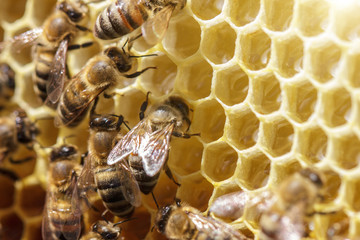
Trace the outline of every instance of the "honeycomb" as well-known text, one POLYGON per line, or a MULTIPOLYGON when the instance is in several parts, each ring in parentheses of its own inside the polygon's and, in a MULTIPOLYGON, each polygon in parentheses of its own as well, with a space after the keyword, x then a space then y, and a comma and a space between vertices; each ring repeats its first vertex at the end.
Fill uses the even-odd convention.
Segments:
MULTIPOLYGON (((171 20, 168 30, 162 42, 149 49, 142 39, 136 40, 132 52, 137 55, 155 53, 159 56, 138 59, 138 69, 155 65, 158 70, 149 70, 136 79, 121 83, 118 87, 112 90, 115 94, 112 99, 100 99, 101 112, 122 114, 132 127, 137 124, 140 105, 144 101, 147 92, 151 90, 150 103, 156 103, 171 95, 180 95, 190 103, 192 110, 192 123, 190 131, 202 135, 188 139, 173 138, 168 164, 180 185, 179 189, 163 172, 154 193, 160 205, 173 203, 175 196, 202 211, 206 211, 217 197, 233 191, 259 192, 277 187, 286 177, 304 167, 315 167, 323 172, 326 178, 326 192, 323 208, 337 213, 329 215, 314 215, 310 237, 316 239, 327 239, 328 228, 344 224, 341 234, 351 239, 360 239, 360 191, 355 190, 360 188, 360 75, 357 71, 360 67, 360 3, 354 0, 188 0, 185 8, 171 20)), ((19 156, 26 154, 36 154, 36 159, 20 165, 14 165, 5 160, 4 167, 14 171, 20 176, 20 180, 14 181, 5 176, 0 176, 0 221, 3 231, 3 239, 41 239, 41 224, 46 185, 49 150, 41 147, 62 144, 64 137, 75 133, 76 137, 70 138, 66 141, 78 146, 81 153, 87 151, 88 119, 75 129, 55 128, 51 119, 36 121, 41 133, 38 137, 33 151, 20 151, 19 156)), ((39 103, 33 90, 31 49, 27 48, 18 53, 6 48, 0 56, 0 62, 8 62, 16 73, 16 90, 14 96, 0 115, 5 116, 18 107, 24 108, 33 120, 56 115, 53 111, 39 103)), ((5 40, 32 28, 39 27, 55 6, 57 0, 0 0, 0 41, 5 40)), ((157 207, 150 195, 143 195, 143 206, 134 211, 135 220, 122 224, 123 235, 130 239, 163 239, 156 231, 150 232, 157 207)), ((67 59, 70 75, 76 74, 89 59, 111 44, 122 46, 124 39, 118 41, 100 41, 90 34, 79 34, 74 43, 80 43, 92 40, 96 42, 92 47, 69 52, 67 59)), ((230 224, 248 236, 258 239, 259 229, 258 215, 249 208, 246 215, 230 224)), ((89 4, 89 18, 85 25, 92 27, 97 16, 111 1, 89 4)), ((94 213, 88 219, 95 219, 100 214, 94 213)))

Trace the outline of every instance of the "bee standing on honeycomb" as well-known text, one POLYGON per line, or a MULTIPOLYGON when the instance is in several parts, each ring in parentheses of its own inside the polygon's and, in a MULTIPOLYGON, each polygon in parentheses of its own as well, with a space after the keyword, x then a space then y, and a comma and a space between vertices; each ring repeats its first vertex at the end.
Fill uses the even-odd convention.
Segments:
POLYGON ((189 111, 189 106, 182 98, 173 96, 158 104, 152 107, 146 117, 144 117, 144 112, 147 108, 149 92, 147 98, 141 107, 140 117, 141 121, 134 127, 117 143, 108 156, 107 163, 110 165, 116 164, 122 173, 124 183, 126 183, 123 193, 126 199, 135 206, 140 202, 141 198, 140 191, 146 194, 151 193, 156 184, 160 175, 160 171, 164 168, 167 175, 178 185, 175 181, 171 172, 166 163, 168 158, 168 154, 170 149, 170 140, 172 136, 187 138, 198 134, 188 134, 187 132, 190 126, 189 111))
POLYGON ((94 35, 99 38, 105 40, 119 38, 133 31, 142 26, 142 35, 149 45, 154 45, 162 39, 167 29, 172 14, 177 12, 184 8, 186 4, 186 0, 117 0, 109 6, 98 16, 94 29, 94 35))
POLYGON ((153 69, 156 67, 148 67, 140 71, 128 74, 135 63, 134 58, 155 55, 134 56, 129 53, 130 49, 135 39, 127 40, 122 49, 115 47, 109 47, 102 53, 90 59, 77 75, 72 78, 62 93, 57 109, 57 115, 55 119, 55 125, 59 126, 64 125, 71 127, 77 126, 84 118, 90 105, 95 98, 109 88, 115 86, 121 79, 128 78, 133 78, 137 77, 149 69, 153 69), (127 51, 124 47, 128 44, 127 51))
POLYGON ((34 56, 35 68, 33 78, 35 91, 40 99, 51 107, 55 107, 58 101, 66 80, 66 55, 68 50, 75 49, 92 45, 92 41, 81 45, 75 45, 69 46, 69 44, 74 38, 79 31, 88 31, 88 29, 77 24, 85 17, 85 5, 81 2, 71 2, 67 0, 57 2, 56 9, 45 21, 42 27, 33 29, 21 34, 6 42, 3 42, 2 45, 11 44, 12 48, 18 51, 28 45, 34 45, 34 56))

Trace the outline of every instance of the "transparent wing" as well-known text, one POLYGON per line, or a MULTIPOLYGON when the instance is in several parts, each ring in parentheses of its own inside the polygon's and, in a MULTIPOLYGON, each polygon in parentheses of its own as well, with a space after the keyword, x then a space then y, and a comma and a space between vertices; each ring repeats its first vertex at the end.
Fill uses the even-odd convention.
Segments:
POLYGON ((122 159, 117 166, 120 172, 119 176, 122 184, 122 191, 124 196, 127 201, 133 205, 133 206, 138 207, 141 205, 141 193, 137 182, 130 168, 126 159, 122 159))
POLYGON ((57 50, 53 60, 49 76, 49 79, 47 89, 47 97, 46 102, 50 101, 52 104, 57 103, 59 99, 63 90, 66 79, 66 57, 68 45, 68 40, 66 39, 62 41, 61 42, 57 50))
POLYGON ((190 220, 194 223, 196 227, 199 232, 202 232, 211 239, 230 239, 247 240, 248 238, 242 234, 236 231, 229 225, 225 223, 217 221, 214 219, 207 217, 202 216, 202 215, 191 212, 188 212, 188 216, 190 220))
POLYGON ((55 235, 57 234, 52 232, 50 224, 50 215, 51 215, 53 211, 51 209, 52 204, 51 199, 55 199, 54 198, 48 188, 47 192, 44 209, 42 223, 42 238, 45 240, 51 240, 55 237, 53 236, 60 237, 55 235))
POLYGON ((43 29, 41 28, 34 28, 34 29, 27 31, 21 34, 16 36, 9 41, 10 45, 11 43, 11 48, 17 52, 19 52, 24 48, 33 45, 35 41, 39 38, 43 31, 43 29))
POLYGON ((170 143, 170 139, 175 125, 172 123, 167 125, 162 129, 160 129, 150 134, 146 140, 147 141, 141 141, 139 152, 139 156, 142 157, 143 164, 146 174, 151 177, 157 174, 162 168, 166 160, 169 151, 170 143))
POLYGON ((114 147, 110 153, 107 159, 107 163, 108 165, 112 165, 122 160, 131 154, 137 155, 140 147, 140 144, 145 141, 146 142, 149 136, 148 131, 150 127, 147 119, 146 118, 141 121, 126 134, 114 147))
POLYGON ((150 45, 154 45, 158 43, 164 36, 169 24, 170 19, 174 9, 174 6, 168 5, 162 9, 158 12, 154 14, 154 16, 148 19, 142 26, 142 34, 146 42, 150 45))

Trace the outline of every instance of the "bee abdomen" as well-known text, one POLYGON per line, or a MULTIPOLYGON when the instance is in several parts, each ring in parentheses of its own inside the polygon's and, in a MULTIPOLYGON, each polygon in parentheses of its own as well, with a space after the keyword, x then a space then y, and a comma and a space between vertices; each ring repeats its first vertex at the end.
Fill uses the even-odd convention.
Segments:
POLYGON ((112 39, 120 37, 125 35, 131 32, 136 29, 144 23, 148 17, 148 15, 145 9, 142 5, 136 4, 136 2, 132 0, 118 0, 114 3, 113 3, 99 15, 96 21, 94 32, 95 36, 101 39, 112 39))
POLYGON ((95 172, 95 180, 98 190, 103 202, 108 209, 115 215, 121 217, 128 217, 134 212, 134 207, 127 201, 125 199, 122 193, 122 185, 120 181, 119 174, 120 174, 116 167, 102 166, 98 166, 95 172))
MULTIPOLYGON (((81 222, 81 217, 80 215, 75 217, 72 215, 70 210, 64 209, 59 209, 52 211, 55 212, 51 215, 50 222, 50 227, 54 236, 60 236, 53 239, 62 239, 63 235, 69 236, 73 235, 75 240, 77 237, 77 230, 79 229, 79 225, 81 222)), ((71 208, 71 204, 68 204, 68 206, 64 204, 62 207, 66 207, 71 208)))
POLYGON ((134 176, 138 183, 140 189, 142 193, 147 194, 149 194, 154 188, 157 183, 160 173, 160 172, 157 174, 151 177, 147 175, 143 167, 142 162, 141 160, 134 160, 130 158, 130 166, 134 175, 134 176))

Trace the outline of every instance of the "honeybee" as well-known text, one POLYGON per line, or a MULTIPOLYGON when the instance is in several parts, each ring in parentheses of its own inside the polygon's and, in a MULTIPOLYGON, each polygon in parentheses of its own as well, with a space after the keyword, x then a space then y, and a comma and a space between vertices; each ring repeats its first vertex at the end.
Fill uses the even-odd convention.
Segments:
POLYGON ((58 148, 53 149, 50 155, 50 160, 48 182, 48 186, 42 224, 42 236, 44 240, 63 239, 71 240, 79 238, 82 226, 81 219, 80 203, 77 192, 77 186, 76 182, 81 170, 81 165, 77 163, 77 148, 71 145, 63 145, 58 148))
POLYGON ((148 103, 148 92, 147 99, 141 107, 140 117, 142 120, 123 137, 115 146, 111 151, 106 162, 110 165, 117 163, 117 167, 121 170, 123 176, 127 176, 128 180, 126 186, 134 191, 123 191, 125 199, 134 205, 141 197, 134 185, 138 185, 141 191, 145 194, 151 193, 157 182, 161 170, 164 166, 168 177, 176 183, 169 169, 166 164, 170 147, 170 140, 172 135, 178 137, 189 138, 194 135, 200 134, 190 134, 186 133, 190 125, 189 114, 189 108, 183 99, 173 96, 161 103, 152 107, 148 115, 144 119, 144 112, 148 103))
MULTIPOLYGON (((2 162, 10 153, 14 153, 17 149, 19 144, 23 144, 29 148, 32 148, 34 139, 40 133, 34 122, 31 121, 27 116, 26 111, 19 109, 13 112, 13 116, 5 117, 0 117, 0 162, 2 162)), ((32 157, 28 158, 15 160, 10 157, 9 159, 11 163, 22 163, 33 159, 32 157)))
POLYGON ((198 239, 229 240, 233 239, 242 240, 250 239, 244 235, 236 231, 229 225, 223 222, 218 221, 210 217, 203 216, 199 210, 189 206, 181 206, 179 201, 177 199, 176 204, 165 206, 159 210, 155 218, 155 226, 159 232, 165 235, 168 239, 177 240, 194 240, 198 239))
POLYGON ((87 29, 77 24, 80 21, 84 18, 86 10, 84 4, 77 2, 71 2, 67 0, 62 0, 56 4, 56 10, 46 19, 42 27, 33 29, 14 37, 9 41, 2 44, 7 43, 11 44, 12 48, 18 51, 24 47, 30 45, 34 45, 34 54, 35 70, 33 75, 34 87, 36 93, 43 102, 47 102, 49 106, 57 102, 63 89, 66 78, 66 55, 68 50, 89 46, 93 43, 87 43, 80 45, 68 46, 79 31, 87 31, 87 29))
POLYGON ((260 194, 251 194, 244 192, 238 192, 225 195, 216 199, 210 208, 210 212, 213 212, 216 216, 234 219, 241 217, 245 208, 255 205, 259 208, 261 215, 260 221, 261 231, 260 238, 270 240, 300 239, 306 236, 307 232, 306 227, 307 218, 311 217, 314 214, 328 214, 314 211, 314 206, 321 198, 321 192, 323 185, 322 175, 313 169, 306 168, 294 174, 281 183, 277 190, 271 193, 267 191, 260 194))
POLYGON ((0 63, 0 105, 11 98, 14 94, 15 84, 15 73, 11 67, 8 64, 4 63, 0 63))
POLYGON ((141 30, 144 38, 149 45, 154 45, 162 39, 168 27, 169 22, 172 15, 183 9, 186 4, 186 0, 117 0, 106 8, 97 18, 94 29, 94 35, 99 38, 105 40, 119 38, 129 33, 142 26, 141 30))
POLYGON ((57 109, 57 115, 55 119, 55 123, 57 126, 64 125, 71 127, 77 126, 85 116, 90 105, 93 100, 108 88, 115 86, 119 79, 126 78, 135 78, 147 70, 155 68, 156 67, 149 67, 139 71, 129 74, 126 72, 130 71, 134 63, 133 59, 140 56, 132 56, 129 52, 132 40, 131 39, 126 52, 125 47, 128 42, 126 42, 122 49, 115 47, 109 47, 101 54, 90 59, 78 74, 73 77, 68 84, 62 94, 57 109))
MULTIPOLYGON (((84 189, 86 191, 90 186, 94 186, 101 198, 106 208, 113 214, 120 217, 128 217, 134 212, 134 206, 129 203, 123 196, 122 189, 127 181, 116 166, 107 165, 107 157, 117 139, 123 135, 120 133, 120 128, 123 121, 123 117, 109 114, 105 115, 100 115, 93 113, 97 102, 96 100, 91 111, 90 128, 90 136, 88 144, 88 149, 89 153, 86 159, 84 167, 79 179, 80 189, 84 189)), ((137 202, 135 205, 139 206, 141 202, 137 202)), ((134 185, 135 188, 138 185, 134 185)))
POLYGON ((81 240, 104 240, 102 239, 111 240, 119 240, 124 238, 120 237, 121 230, 117 225, 119 224, 114 224, 110 222, 107 222, 103 220, 94 223, 91 227, 91 232, 82 237, 81 236, 81 240))

